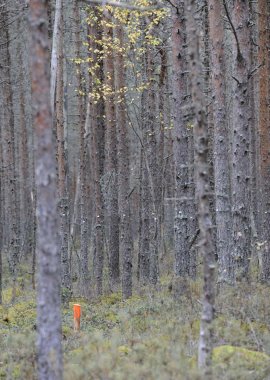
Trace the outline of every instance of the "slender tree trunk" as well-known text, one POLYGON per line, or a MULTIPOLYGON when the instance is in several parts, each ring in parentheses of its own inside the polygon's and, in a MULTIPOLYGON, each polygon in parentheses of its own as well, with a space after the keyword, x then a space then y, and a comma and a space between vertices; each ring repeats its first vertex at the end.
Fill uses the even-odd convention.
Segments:
POLYGON ((173 137, 172 132, 173 131, 169 130, 167 143, 167 147, 166 154, 167 152, 165 171, 164 176, 165 184, 166 184, 164 216, 164 235, 165 240, 164 255, 167 256, 167 253, 175 250, 174 245, 175 247, 174 234, 174 225, 175 203, 175 166, 173 150, 173 137))
MULTIPOLYGON (((153 132, 155 134, 153 121, 148 120, 153 116, 153 105, 152 98, 150 103, 149 91, 153 89, 148 88, 143 90, 141 100, 141 126, 143 138, 141 144, 140 180, 141 184, 140 193, 140 227, 139 246, 140 280, 143 285, 152 282, 151 273, 153 270, 153 256, 157 253, 155 249, 156 244, 155 237, 155 223, 153 223, 154 219, 156 216, 154 212, 154 198, 153 173, 150 168, 149 161, 150 152, 149 147, 149 137, 153 139, 153 146, 155 143, 155 136, 151 136, 153 132)), ((148 66, 150 62, 148 58, 149 52, 144 53, 143 66, 144 64, 143 79, 143 83, 148 83, 149 79, 148 75, 151 76, 151 70, 148 66)), ((145 28, 145 20, 141 26, 145 28)), ((152 159, 153 160, 156 156, 156 151, 152 159)), ((149 46, 145 49, 149 50, 149 46)))
POLYGON ((211 70, 213 105, 214 137, 214 164, 215 186, 216 224, 216 237, 217 251, 219 266, 219 281, 228 281, 230 276, 232 241, 232 220, 231 207, 230 184, 230 167, 229 146, 228 123, 226 116, 225 60, 224 51, 224 22, 221 16, 224 10, 222 0, 208 0, 209 18, 209 29, 211 62, 211 70))
POLYGON ((250 208, 251 175, 250 170, 250 102, 251 97, 249 84, 250 64, 250 54, 249 5, 249 1, 235 0, 232 12, 232 22, 234 26, 238 41, 234 43, 234 67, 233 71, 234 85, 233 92, 234 96, 233 111, 233 121, 232 164, 232 199, 233 233, 233 271, 235 268, 235 278, 240 279, 248 275, 250 253, 251 249, 250 245, 251 239, 250 208))
POLYGON ((259 69, 259 128, 260 150, 260 178, 261 200, 261 206, 260 210, 262 219, 261 224, 261 248, 261 280, 269 282, 270 280, 270 136, 269 131, 270 115, 269 111, 270 99, 270 85, 269 76, 270 66, 269 53, 270 39, 269 34, 270 6, 268 1, 264 0, 258 0, 259 28, 259 48, 258 63, 263 66, 259 69))
POLYGON ((118 198, 120 222, 119 229, 120 242, 119 251, 122 262, 122 291, 123 299, 126 299, 132 296, 132 252, 133 246, 131 226, 130 197, 129 198, 130 190, 129 177, 130 173, 129 154, 129 144, 127 126, 126 107, 124 93, 123 91, 126 87, 124 61, 120 49, 124 43, 123 27, 118 25, 115 29, 115 40, 118 46, 119 50, 115 55, 115 89, 116 95, 115 99, 116 107, 116 117, 118 140, 118 198))
POLYGON ((7 197, 6 196, 7 208, 7 213, 9 217, 10 233, 8 247, 9 245, 9 266, 13 281, 13 300, 15 296, 15 289, 20 249, 20 214, 18 178, 16 167, 15 148, 14 114, 13 105, 12 83, 11 72, 11 61, 9 49, 10 35, 9 37, 8 14, 6 1, 0 1, 1 10, 0 15, 0 23, 2 31, 1 36, 1 69, 2 73, 1 77, 4 79, 3 88, 4 118, 5 122, 5 126, 2 130, 2 136, 4 143, 4 149, 3 153, 6 183, 7 197))
MULTIPOLYGON (((33 232, 34 227, 33 224, 33 209, 32 205, 31 192, 33 189, 33 182, 31 178, 30 163, 29 154, 27 125, 26 108, 25 85, 24 77, 25 73, 25 68, 24 66, 22 44, 20 43, 18 47, 19 51, 19 115, 19 145, 18 149, 19 153, 19 174, 21 186, 20 209, 21 213, 20 218, 21 224, 20 228, 21 234, 21 245, 22 255, 28 258, 28 257, 32 256, 33 232)), ((19 30, 22 31, 21 20, 19 22, 19 30)))
MULTIPOLYGON (((4 223, 3 225, 4 213, 4 209, 3 211, 4 205, 4 196, 3 198, 4 193, 3 184, 4 184, 3 179, 3 165, 2 144, 2 121, 0 118, 0 219, 1 217, 0 226, 0 306, 2 303, 2 299, 3 279, 2 256, 3 244, 3 231, 4 223)), ((1 94, 0 92, 0 96, 1 98, 1 94)))
POLYGON ((204 378, 211 378, 211 363, 212 347, 213 343, 212 338, 212 323, 214 316, 214 298, 215 276, 214 278, 215 262, 214 257, 215 255, 212 234, 212 226, 209 197, 210 184, 208 156, 208 133, 206 119, 206 107, 204 101, 204 96, 202 86, 202 66, 200 61, 198 29, 195 18, 198 14, 196 11, 196 0, 185 0, 187 15, 187 27, 189 58, 189 67, 191 74, 191 89, 194 111, 194 125, 193 129, 194 137, 195 159, 195 177, 196 193, 198 208, 198 219, 200 231, 200 237, 199 252, 203 258, 204 283, 203 298, 203 309, 201 318, 198 357, 198 364, 204 373, 204 378))
MULTIPOLYGON (((90 116, 90 128, 89 133, 92 137, 91 142, 91 148, 89 154, 91 153, 93 170, 94 190, 95 197, 94 204, 94 225, 95 232, 94 236, 95 240, 95 249, 94 272, 96 283, 96 290, 98 295, 101 295, 103 291, 103 278, 104 256, 104 201, 102 192, 101 179, 103 174, 104 164, 104 131, 105 129, 103 117, 104 113, 104 104, 101 99, 97 102, 91 97, 89 98, 90 116)), ((98 46, 95 41, 101 38, 101 29, 97 22, 94 26, 89 26, 89 44, 91 48, 90 58, 92 58, 94 63, 98 61, 98 56, 94 53, 98 46)), ((91 93, 94 88, 94 82, 98 79, 101 83, 103 79, 102 74, 102 66, 101 64, 95 73, 90 75, 89 93, 91 93)), ((98 17, 98 11, 94 14, 98 17)))
POLYGON ((158 164, 156 196, 157 220, 158 224, 157 225, 157 242, 158 256, 159 258, 163 257, 165 246, 164 226, 165 212, 165 190, 166 186, 165 181, 165 173, 166 167, 165 152, 166 146, 165 139, 165 135, 168 125, 165 114, 166 101, 167 79, 167 72, 168 62, 167 51, 162 47, 159 52, 160 52, 160 65, 161 67, 159 77, 159 91, 158 95, 159 101, 158 107, 159 113, 159 137, 157 149, 158 149, 158 158, 157 162, 158 164))
POLYGON ((57 0, 56 7, 56 17, 58 18, 57 13, 59 12, 58 28, 53 32, 57 34, 54 38, 57 38, 57 46, 56 81, 55 114, 57 141, 57 153, 58 175, 58 208, 60 216, 61 253, 61 260, 62 266, 61 270, 62 276, 62 293, 63 301, 68 301, 71 295, 71 278, 69 258, 69 250, 68 246, 69 238, 69 208, 68 195, 67 180, 68 172, 67 174, 68 167, 65 149, 64 117, 64 56, 63 37, 64 30, 63 5, 62 0, 57 0))
MULTIPOLYGON (((106 140, 106 174, 108 179, 107 184, 107 194, 105 195, 107 198, 107 216, 109 231, 108 241, 109 259, 109 269, 110 287, 113 290, 120 280, 119 253, 119 225, 118 202, 118 196, 117 185, 118 181, 117 177, 118 173, 117 160, 117 140, 115 115, 114 96, 114 72, 113 53, 110 46, 109 48, 103 62, 104 74, 104 83, 106 87, 110 89, 109 93, 106 97, 105 104, 106 140)), ((105 41, 112 41, 113 33, 112 28, 105 25, 103 33, 105 41)), ((109 19, 104 19, 109 22, 109 19)))
MULTIPOLYGON (((140 215, 139 238, 139 273, 138 271, 140 282, 141 284, 145 285, 149 283, 150 273, 150 211, 151 197, 149 179, 145 156, 144 147, 142 147, 141 150, 140 175, 140 215)), ((143 100, 143 104, 147 105, 146 104, 143 100)))
POLYGON ((190 240, 193 234, 194 204, 192 185, 190 178, 189 145, 190 133, 188 121, 184 119, 188 102, 187 66, 186 35, 186 25, 184 5, 183 1, 178 0, 176 9, 173 9, 173 27, 172 31, 173 57, 173 108, 174 130, 174 149, 175 171, 175 226, 175 272, 177 276, 185 277, 189 275, 190 271, 190 256, 191 252, 190 245, 190 240))
POLYGON ((55 153, 52 132, 53 122, 51 113, 49 67, 49 54, 48 31, 46 26, 47 10, 45 2, 40 0, 33 0, 30 4, 30 20, 32 39, 32 48, 31 53, 32 61, 31 65, 32 73, 32 99, 34 107, 35 151, 35 165, 37 197, 37 219, 38 223, 37 240, 38 274, 37 310, 38 346, 38 376, 40 380, 62 380, 61 320, 61 304, 60 287, 61 281, 58 239, 57 206, 56 201, 57 197, 55 153))
MULTIPOLYGON (((79 66, 76 71, 76 82, 78 94, 77 98, 78 100, 79 128, 80 158, 80 167, 79 171, 80 175, 80 244, 81 242, 80 251, 81 281, 81 291, 82 295, 87 297, 89 296, 90 286, 89 260, 88 243, 89 236, 88 225, 87 198, 86 169, 86 152, 87 148, 85 138, 85 124, 83 99, 79 92, 82 82, 82 74, 79 66)), ((75 40, 76 58, 80 58, 80 46, 81 42, 80 35, 80 17, 79 8, 76 1, 74 1, 74 17, 76 25, 75 40)))
POLYGON ((153 76, 155 64, 155 52, 150 46, 146 46, 146 63, 145 61, 146 69, 146 79, 149 84, 146 95, 145 113, 143 119, 145 134, 145 147, 144 151, 147 174, 150 187, 149 197, 150 221, 150 283, 154 285, 158 282, 159 268, 159 248, 158 244, 159 240, 159 227, 160 205, 160 201, 158 195, 161 186, 159 172, 157 132, 157 127, 158 121, 156 118, 156 112, 158 108, 156 105, 157 100, 156 95, 156 86, 154 85, 153 76))
POLYGON ((100 119, 101 123, 97 122, 99 117, 98 111, 101 110, 94 103, 90 109, 92 137, 92 146, 94 159, 93 160, 94 189, 95 197, 95 241, 96 259, 94 263, 95 265, 94 271, 95 273, 97 289, 97 294, 101 295, 103 291, 103 277, 104 255, 104 205, 102 192, 101 185, 101 158, 99 146, 99 138, 100 134, 99 128, 103 128, 101 124, 103 121, 100 119))

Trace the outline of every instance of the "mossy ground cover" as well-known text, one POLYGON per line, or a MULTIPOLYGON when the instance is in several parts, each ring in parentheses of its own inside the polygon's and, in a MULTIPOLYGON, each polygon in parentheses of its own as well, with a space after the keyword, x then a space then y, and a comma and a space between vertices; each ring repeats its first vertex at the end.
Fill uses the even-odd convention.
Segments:
MULTIPOLYGON (((197 346, 199 333, 200 299, 200 283, 190 283, 186 288, 186 295, 180 297, 177 283, 170 278, 162 278, 158 291, 148 288, 138 290, 130 300, 123 302, 120 293, 109 294, 91 301, 75 298, 62 310, 63 322, 64 380, 88 380, 165 379, 201 379, 200 374, 196 367, 197 346), (80 303, 82 307, 82 319, 81 330, 78 334, 73 331, 72 303, 80 303)), ((269 288, 252 284, 240 284, 237 288, 222 289, 217 297, 217 309, 214 327, 214 350, 213 361, 214 379, 270 379, 270 305, 269 288)), ((36 379, 35 357, 36 317, 35 292, 17 288, 16 302, 11 305, 11 289, 7 288, 4 292, 4 305, 0 307, 0 379, 36 379)))

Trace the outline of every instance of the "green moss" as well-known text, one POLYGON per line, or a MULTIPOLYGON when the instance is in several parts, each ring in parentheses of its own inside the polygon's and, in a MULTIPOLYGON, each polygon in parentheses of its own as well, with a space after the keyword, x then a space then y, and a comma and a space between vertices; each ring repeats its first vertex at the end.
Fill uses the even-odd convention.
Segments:
POLYGON ((120 292, 118 293, 112 293, 108 295, 101 297, 101 300, 100 300, 103 305, 113 305, 118 303, 122 301, 122 296, 120 292))
POLYGON ((243 347, 236 347, 227 345, 216 347, 213 351, 213 364, 215 368, 215 373, 226 374, 228 379, 248 379, 252 380, 257 379, 265 379, 266 373, 270 374, 269 373, 269 369, 270 357, 264 353, 247 349, 243 347))
POLYGON ((73 335, 73 330, 70 326, 64 325, 62 327, 62 335, 64 339, 65 339, 73 335))
POLYGON ((131 350, 128 346, 122 345, 118 347, 119 354, 120 353, 126 355, 130 353, 131 351, 131 350))
POLYGON ((149 320, 143 316, 138 315, 138 316, 133 317, 129 322, 130 327, 131 331, 135 332, 140 334, 146 332, 149 327, 149 320))
POLYGON ((246 367, 247 369, 252 370, 258 369, 264 366, 268 366, 270 357, 264 353, 247 349, 242 347, 236 347, 228 345, 217 347, 213 350, 213 363, 215 364, 222 363, 226 363, 230 362, 230 366, 233 363, 237 363, 237 365, 246 367))
POLYGON ((163 275, 160 279, 160 282, 161 286, 167 286, 171 284, 172 280, 172 276, 168 275, 164 276, 163 275))
POLYGON ((137 295, 133 295, 133 296, 126 300, 125 303, 128 305, 133 305, 133 304, 138 302, 141 301, 142 301, 142 297, 141 297, 137 295))
MULTIPOLYGON (((2 291, 3 302, 4 304, 8 304, 11 303, 13 294, 13 288, 11 287, 8 288, 2 291)), ((23 290, 19 287, 16 287, 15 290, 15 296, 16 298, 21 296, 23 294, 23 290)))
POLYGON ((106 313, 105 316, 105 317, 108 322, 112 322, 114 324, 119 322, 119 318, 117 314, 112 311, 110 311, 106 313))
POLYGON ((35 323, 36 319, 36 306, 35 302, 31 301, 27 301, 25 302, 21 302, 16 304, 8 309, 7 319, 7 323, 14 326, 19 327, 33 327, 35 323))
POLYGON ((18 364, 13 367, 12 376, 13 379, 19 379, 23 378, 21 376, 21 369, 19 364, 18 364))

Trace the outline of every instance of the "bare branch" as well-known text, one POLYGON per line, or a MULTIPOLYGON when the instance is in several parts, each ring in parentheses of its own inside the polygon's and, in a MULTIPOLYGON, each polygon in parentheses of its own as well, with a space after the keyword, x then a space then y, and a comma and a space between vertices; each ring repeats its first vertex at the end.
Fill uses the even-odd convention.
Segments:
POLYGON ((227 18, 231 26, 233 33, 234 34, 237 46, 237 60, 241 61, 243 58, 240 48, 240 46, 238 38, 235 27, 234 26, 231 19, 226 2, 226 0, 223 0, 223 3, 227 18))
POLYGON ((126 3, 108 0, 79 0, 89 5, 99 5, 104 6, 108 5, 116 7, 130 10, 149 11, 161 8, 165 8, 166 6, 159 4, 151 6, 145 7, 138 6, 126 3))

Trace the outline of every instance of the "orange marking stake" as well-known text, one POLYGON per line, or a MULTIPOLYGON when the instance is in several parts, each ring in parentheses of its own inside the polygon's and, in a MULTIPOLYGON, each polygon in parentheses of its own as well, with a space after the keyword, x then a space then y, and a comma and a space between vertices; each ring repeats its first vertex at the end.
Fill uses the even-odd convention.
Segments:
POLYGON ((80 331, 80 326, 81 310, 81 305, 77 304, 75 304, 73 305, 74 319, 74 331, 80 331))

